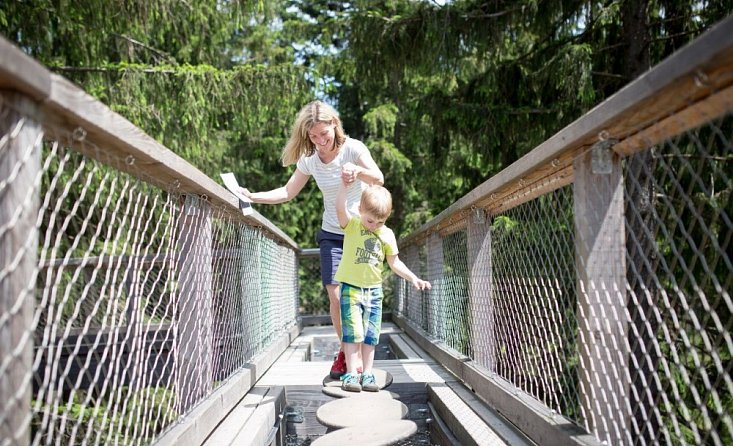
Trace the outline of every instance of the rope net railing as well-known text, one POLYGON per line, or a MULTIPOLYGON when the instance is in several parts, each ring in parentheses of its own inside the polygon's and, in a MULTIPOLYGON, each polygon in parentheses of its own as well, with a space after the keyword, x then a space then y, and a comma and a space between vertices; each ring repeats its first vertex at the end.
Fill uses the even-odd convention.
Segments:
POLYGON ((625 445, 733 445, 732 317, 733 161, 733 102, 730 90, 699 83, 697 91, 708 90, 704 101, 687 99, 688 111, 672 110, 645 124, 646 132, 614 140, 606 130, 599 133, 595 143, 542 163, 543 173, 512 178, 513 190, 502 194, 500 188, 476 198, 473 204, 408 237, 400 246, 402 259, 412 270, 433 282, 432 292, 419 292, 397 277, 395 312, 432 343, 440 343, 463 363, 455 368, 459 375, 467 363, 478 369, 484 380, 507 392, 503 398, 489 392, 481 395, 519 426, 525 417, 506 401, 529 396, 538 419, 555 428, 568 421, 591 435, 590 444, 625 445), (696 109, 701 125, 690 126, 690 109, 696 109), (638 149, 628 151, 632 138, 638 149))
POLYGON ((164 183, 131 155, 118 155, 114 148, 95 144, 81 127, 70 130, 49 120, 41 124, 10 96, 0 100, 0 206, 0 291, 1 375, 0 443, 44 445, 150 444, 181 422, 198 405, 247 366, 250 361, 296 324, 298 293, 297 247, 278 239, 269 228, 246 221, 238 209, 186 190, 178 181, 164 183))

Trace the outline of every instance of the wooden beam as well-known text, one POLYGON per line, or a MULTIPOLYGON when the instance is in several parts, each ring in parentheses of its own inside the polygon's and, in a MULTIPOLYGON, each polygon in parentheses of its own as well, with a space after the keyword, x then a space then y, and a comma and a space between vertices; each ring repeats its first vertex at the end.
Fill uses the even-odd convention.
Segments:
POLYGON ((50 72, 43 67, 40 63, 28 56, 4 37, 0 36, 0 89, 6 90, 13 90, 28 96, 36 102, 40 102, 47 98, 50 94, 51 87, 50 72))
POLYGON ((613 146, 613 150, 621 156, 627 156, 658 144, 673 135, 677 135, 710 121, 715 118, 733 110, 733 85, 694 104, 678 113, 661 120, 621 141, 613 146))

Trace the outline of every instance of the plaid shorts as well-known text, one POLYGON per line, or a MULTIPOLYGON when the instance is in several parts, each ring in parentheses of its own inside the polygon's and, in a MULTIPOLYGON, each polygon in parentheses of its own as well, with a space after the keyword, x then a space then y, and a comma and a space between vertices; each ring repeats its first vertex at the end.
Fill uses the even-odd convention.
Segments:
POLYGON ((363 343, 374 346, 378 344, 380 335, 382 314, 383 290, 381 286, 372 288, 363 288, 354 286, 347 283, 342 283, 340 304, 342 329, 342 341, 349 343, 363 343))

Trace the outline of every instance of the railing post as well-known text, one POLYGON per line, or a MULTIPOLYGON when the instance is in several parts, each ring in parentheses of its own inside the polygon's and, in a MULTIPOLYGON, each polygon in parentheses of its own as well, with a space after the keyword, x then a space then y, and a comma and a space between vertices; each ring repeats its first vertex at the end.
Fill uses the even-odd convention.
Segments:
POLYGON ((210 391, 213 367, 212 360, 212 260, 212 227, 210 206, 204 201, 195 196, 187 195, 185 201, 180 221, 178 270, 179 296, 176 333, 177 339, 176 353, 177 375, 177 396, 179 404, 179 413, 184 413, 210 391))
POLYGON ((34 291, 36 286, 38 232, 36 226, 40 202, 35 183, 40 171, 42 129, 35 117, 39 114, 37 105, 28 98, 17 93, 2 91, 0 95, 0 199, 0 378, 0 436, 4 444, 21 445, 30 444, 31 397, 32 384, 34 291))
POLYGON ((469 278, 469 296, 471 331, 471 341, 473 349, 473 359, 481 365, 492 371, 495 371, 495 352, 494 313, 491 284, 492 275, 491 264, 491 237, 489 224, 487 220, 486 213, 483 209, 474 209, 467 227, 467 243, 469 278))
POLYGON ((595 149, 577 158, 574 162, 575 183, 574 188, 574 210, 576 242, 576 266, 578 277, 578 309, 581 411, 586 425, 599 439, 613 445, 630 444, 628 419, 626 415, 625 404, 629 397, 626 373, 628 369, 626 294, 625 287, 625 230, 622 171, 619 157, 608 148, 600 148, 611 152, 606 154, 605 166, 599 169, 593 157, 599 155, 595 149))
POLYGON ((444 270, 444 259, 442 238, 439 233, 433 233, 428 240, 428 280, 431 284, 432 288, 429 294, 430 298, 428 304, 429 312, 428 310, 427 332, 435 336, 444 341, 446 339, 444 331, 445 319, 443 312, 445 309, 445 296, 443 270, 444 270))

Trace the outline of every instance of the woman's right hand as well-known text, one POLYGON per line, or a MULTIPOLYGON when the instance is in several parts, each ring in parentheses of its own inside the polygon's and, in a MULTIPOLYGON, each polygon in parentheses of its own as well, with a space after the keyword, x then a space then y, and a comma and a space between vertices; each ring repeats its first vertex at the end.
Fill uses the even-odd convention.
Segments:
POLYGON ((249 199, 252 200, 252 193, 246 188, 240 187, 240 193, 249 199))

